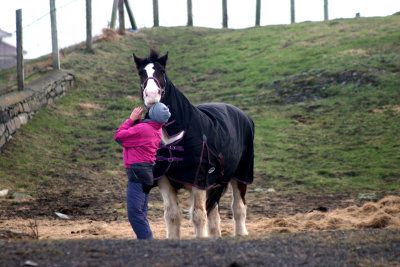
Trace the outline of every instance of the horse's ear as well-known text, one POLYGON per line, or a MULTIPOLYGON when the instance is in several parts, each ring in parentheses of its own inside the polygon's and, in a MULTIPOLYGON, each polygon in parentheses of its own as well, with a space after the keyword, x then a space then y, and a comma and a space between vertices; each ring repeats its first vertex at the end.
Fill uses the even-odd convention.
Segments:
POLYGON ((157 62, 161 64, 165 69, 168 57, 168 51, 165 55, 159 58, 158 58, 157 62))
POLYGON ((136 66, 136 67, 138 70, 142 67, 144 60, 144 58, 137 57, 133 52, 133 56, 136 66))

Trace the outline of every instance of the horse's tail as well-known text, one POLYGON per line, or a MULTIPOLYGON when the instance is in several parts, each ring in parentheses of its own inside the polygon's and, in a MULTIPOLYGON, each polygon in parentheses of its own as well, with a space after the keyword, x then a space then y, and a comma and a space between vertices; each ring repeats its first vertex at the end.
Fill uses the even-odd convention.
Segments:
POLYGON ((217 204, 219 204, 220 199, 225 192, 226 192, 228 187, 228 183, 223 183, 225 184, 218 184, 210 189, 207 190, 207 195, 206 206, 207 214, 208 214, 215 208, 217 204))

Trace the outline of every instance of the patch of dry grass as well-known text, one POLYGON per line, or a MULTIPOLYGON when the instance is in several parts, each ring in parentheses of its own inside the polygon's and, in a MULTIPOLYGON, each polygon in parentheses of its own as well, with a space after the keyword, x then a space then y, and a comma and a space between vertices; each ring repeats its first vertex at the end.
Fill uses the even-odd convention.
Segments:
POLYGON ((400 228, 400 197, 396 196, 388 196, 376 203, 372 202, 365 203, 362 207, 353 206, 343 209, 337 209, 330 212, 326 212, 315 211, 310 213, 300 214, 290 217, 285 218, 263 219, 257 224, 248 223, 251 232, 288 232, 311 231, 338 230, 377 228, 400 228))
POLYGON ((82 103, 78 104, 77 108, 80 110, 95 110, 97 111, 104 110, 104 108, 97 104, 91 103, 82 103))
POLYGON ((98 41, 109 41, 118 40, 122 38, 122 36, 118 34, 118 32, 116 30, 108 28, 103 28, 102 31, 102 35, 97 38, 98 41))

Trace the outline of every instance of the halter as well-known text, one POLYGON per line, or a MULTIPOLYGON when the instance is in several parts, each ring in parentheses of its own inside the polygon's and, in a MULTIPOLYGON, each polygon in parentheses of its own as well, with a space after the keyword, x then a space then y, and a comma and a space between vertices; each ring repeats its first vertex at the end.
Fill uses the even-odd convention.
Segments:
MULTIPOLYGON (((140 85, 143 92, 145 90, 145 86, 144 86, 147 81, 148 83, 148 80, 153 79, 155 82, 158 88, 160 89, 162 97, 165 93, 165 88, 166 87, 162 88, 160 83, 157 78, 153 77, 147 77, 144 82, 140 85)), ((164 74, 165 87, 166 85, 166 79, 164 74)))

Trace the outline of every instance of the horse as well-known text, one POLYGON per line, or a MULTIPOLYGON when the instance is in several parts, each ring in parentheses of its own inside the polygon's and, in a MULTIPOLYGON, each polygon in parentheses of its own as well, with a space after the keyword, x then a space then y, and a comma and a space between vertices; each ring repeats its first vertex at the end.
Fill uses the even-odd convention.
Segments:
POLYGON ((181 221, 181 213, 178 203, 177 191, 183 188, 190 192, 190 217, 196 238, 209 237, 221 237, 219 206, 220 197, 227 191, 229 183, 232 191, 232 202, 231 206, 234 222, 234 236, 249 235, 245 224, 247 207, 245 199, 247 185, 253 183, 254 147, 254 121, 240 109, 230 104, 218 103, 207 103, 196 106, 192 105, 182 92, 178 90, 166 75, 166 65, 169 53, 159 57, 159 53, 151 49, 149 57, 137 57, 133 52, 133 57, 140 80, 141 95, 144 105, 149 109, 154 103, 162 102, 170 108, 171 116, 167 123, 162 127, 162 140, 157 153, 155 165, 153 170, 155 182, 158 186, 163 199, 167 238, 177 239, 181 237, 180 225, 181 221))

